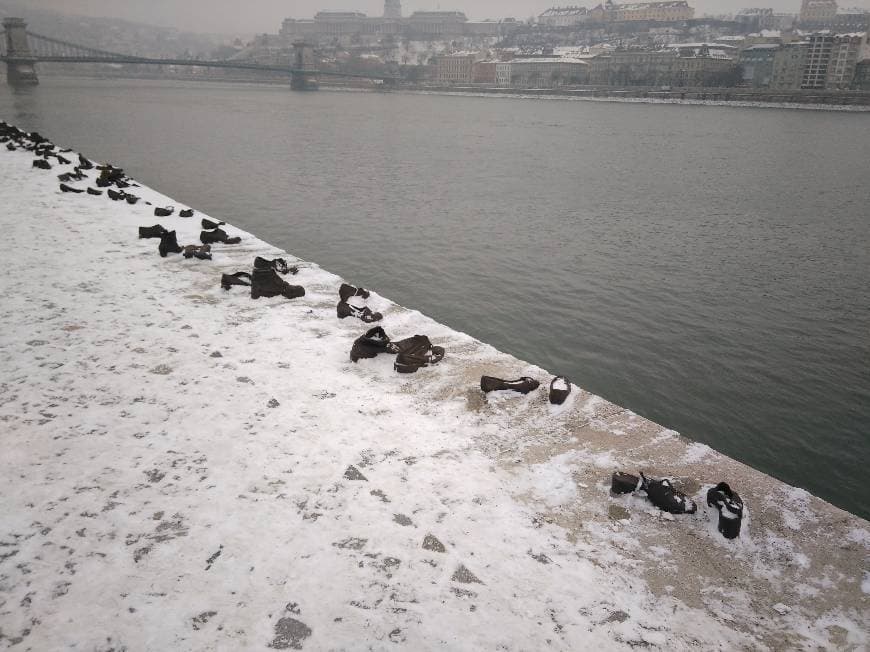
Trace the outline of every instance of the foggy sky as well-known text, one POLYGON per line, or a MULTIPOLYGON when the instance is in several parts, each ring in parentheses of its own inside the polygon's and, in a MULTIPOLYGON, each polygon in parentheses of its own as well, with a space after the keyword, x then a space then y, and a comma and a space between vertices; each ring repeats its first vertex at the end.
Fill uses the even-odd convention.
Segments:
MULTIPOLYGON (((233 34, 276 33, 284 17, 309 18, 318 10, 358 10, 373 16, 382 14, 384 0, 30 0, 29 7, 57 10, 68 13, 119 18, 176 28, 189 31, 233 34)), ((501 18, 509 16, 525 19, 555 5, 567 5, 596 6, 598 0, 402 0, 403 16, 415 10, 463 10, 470 19, 501 18)), ((731 13, 743 7, 772 7, 777 10, 798 13, 801 0, 689 0, 689 4, 695 7, 697 15, 731 13)), ((870 9, 870 0, 840 0, 840 6, 857 6, 870 9)))

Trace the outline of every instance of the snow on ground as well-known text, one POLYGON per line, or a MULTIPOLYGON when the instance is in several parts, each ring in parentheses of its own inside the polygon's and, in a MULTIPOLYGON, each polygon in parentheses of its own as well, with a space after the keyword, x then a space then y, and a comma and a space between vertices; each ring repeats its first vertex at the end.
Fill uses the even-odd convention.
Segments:
POLYGON ((446 649, 478 650, 685 649, 867 649, 869 524, 574 387, 567 404, 556 408, 545 397, 551 375, 373 293, 368 305, 385 313, 383 326, 394 340, 422 332, 448 351, 442 363, 410 375, 395 374, 389 354, 354 364, 347 358, 353 340, 369 326, 334 314, 340 278, 304 260, 292 282, 306 286, 304 299, 251 299, 244 288, 220 289, 220 273, 249 269, 254 256, 283 253, 231 225, 224 228, 243 243, 214 246, 214 261, 157 256, 157 240, 137 240, 136 227, 159 223, 178 232, 181 245, 197 242, 200 218, 154 218, 151 206, 175 203, 147 188, 131 189, 144 198, 138 205, 58 192, 57 174, 70 168, 32 169, 30 153, 0 151, 0 200, 5 259, 0 317, 0 474, 0 646, 15 650, 446 649), (671 477, 700 503, 694 516, 665 516, 640 496, 610 496, 610 472, 619 469, 671 477), (723 479, 748 502, 743 537, 728 542, 716 532, 716 513, 703 502, 704 491, 723 479), (477 384, 482 373, 508 378, 531 374, 543 383, 533 394, 484 397, 477 384))

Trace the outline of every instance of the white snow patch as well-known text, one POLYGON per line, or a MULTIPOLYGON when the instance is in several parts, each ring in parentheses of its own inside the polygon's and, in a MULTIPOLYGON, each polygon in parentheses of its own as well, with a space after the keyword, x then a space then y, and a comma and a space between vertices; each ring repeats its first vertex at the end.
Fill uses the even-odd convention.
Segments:
POLYGON ((709 455, 715 452, 712 448, 702 443, 695 442, 688 446, 682 458, 682 462, 689 464, 696 463, 702 460, 709 455))

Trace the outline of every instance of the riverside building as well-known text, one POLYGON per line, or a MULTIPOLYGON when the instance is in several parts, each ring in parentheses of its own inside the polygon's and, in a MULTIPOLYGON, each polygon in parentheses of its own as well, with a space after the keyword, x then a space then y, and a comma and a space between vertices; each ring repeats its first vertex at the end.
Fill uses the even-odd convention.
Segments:
POLYGON ((808 47, 805 67, 801 84, 801 89, 847 89, 851 87, 855 76, 857 63, 862 57, 867 44, 867 32, 851 34, 841 34, 819 33, 810 35, 807 39, 808 47))
POLYGON ((495 62, 495 77, 496 85, 502 87, 533 88, 556 88, 566 85, 576 85, 588 83, 590 62, 580 59, 556 57, 535 57, 533 58, 520 58, 504 62, 495 62))

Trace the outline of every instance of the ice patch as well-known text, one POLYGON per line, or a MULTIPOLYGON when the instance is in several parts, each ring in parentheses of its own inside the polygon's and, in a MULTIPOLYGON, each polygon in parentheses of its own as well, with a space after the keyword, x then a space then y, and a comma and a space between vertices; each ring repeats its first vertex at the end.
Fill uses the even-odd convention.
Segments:
POLYGON ((859 544, 866 548, 870 549, 870 531, 862 528, 853 528, 847 533, 846 537, 848 541, 859 544))
POLYGON ((606 451, 590 455, 587 459, 594 466, 598 468, 611 470, 619 468, 619 463, 614 456, 612 451, 606 451))
POLYGON ((687 448, 682 458, 682 462, 689 464, 696 463, 702 460, 706 457, 714 452, 714 450, 708 446, 702 443, 692 443, 687 448))

